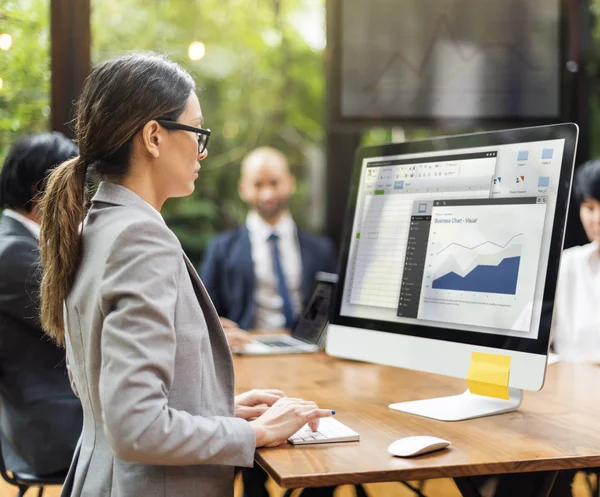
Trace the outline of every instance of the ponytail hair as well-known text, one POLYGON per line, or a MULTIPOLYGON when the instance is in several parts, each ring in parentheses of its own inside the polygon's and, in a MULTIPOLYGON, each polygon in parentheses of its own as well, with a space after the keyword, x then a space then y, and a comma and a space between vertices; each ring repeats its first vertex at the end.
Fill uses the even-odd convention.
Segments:
POLYGON ((184 69, 164 56, 148 53, 131 53, 103 62, 94 67, 84 84, 75 108, 75 134, 80 156, 63 163, 51 173, 40 205, 41 219, 40 249, 43 274, 41 288, 41 323, 46 332, 61 346, 65 341, 63 304, 72 287, 80 259, 81 245, 80 226, 84 219, 87 208, 86 174, 89 165, 100 179, 119 182, 128 174, 133 140, 146 123, 158 117, 175 121, 181 115, 195 86, 192 78, 184 69))
POLYGON ((44 329, 60 346, 64 346, 65 339, 63 309, 63 303, 71 288, 79 261, 81 244, 80 235, 80 226, 85 216, 86 208, 86 163, 79 156, 65 162, 55 169, 49 177, 45 193, 41 201, 41 221, 40 248, 43 273, 41 288, 41 322, 44 329))

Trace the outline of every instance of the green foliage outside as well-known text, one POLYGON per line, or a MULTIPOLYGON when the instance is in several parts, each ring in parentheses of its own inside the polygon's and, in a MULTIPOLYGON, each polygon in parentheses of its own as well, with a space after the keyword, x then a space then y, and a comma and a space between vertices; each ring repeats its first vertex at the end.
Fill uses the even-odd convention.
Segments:
POLYGON ((185 199, 170 201, 165 207, 164 216, 192 258, 198 260, 203 249, 216 232, 243 222, 246 211, 237 194, 240 161, 249 150, 262 145, 275 146, 286 153, 299 180, 299 190, 294 199, 293 212, 301 224, 318 230, 322 225, 322 217, 315 219, 315 201, 309 191, 320 179, 310 177, 313 164, 313 151, 322 154, 324 77, 321 53, 308 45, 298 29, 300 16, 316 6, 324 22, 323 0, 177 0, 145 2, 140 0, 92 0, 92 62, 96 63, 131 49, 165 52, 191 72, 196 81, 206 126, 212 129, 208 158, 204 162, 194 195, 185 199), (205 44, 206 54, 202 60, 192 62, 188 55, 189 44, 196 40, 205 44))
POLYGON ((12 47, 8 50, 0 50, 0 76, 2 83, 0 90, 0 158, 3 162, 8 148, 15 138, 24 133, 42 132, 48 129, 50 111, 49 30, 49 0, 0 0, 0 34, 10 34, 12 38, 12 47))
MULTIPOLYGON (((306 27, 317 33, 323 30, 325 0, 92 0, 92 62, 96 63, 129 50, 150 50, 165 52, 191 72, 195 79, 207 126, 212 129, 208 158, 204 163, 195 193, 188 198, 169 201, 164 210, 165 217, 194 261, 199 261, 203 250, 215 233, 243 222, 246 210, 236 194, 240 159, 252 148, 262 145, 276 146, 287 154, 298 180, 298 191, 291 208, 301 226, 318 231, 323 228, 324 212, 324 79, 322 46, 310 45, 306 27), (207 46, 203 60, 193 61, 188 57, 188 45, 197 39, 207 46)), ((9 33, 13 40, 12 48, 0 52, 0 162, 4 157, 10 144, 20 134, 48 130, 50 109, 49 0, 0 0, 0 33, 9 33)), ((385 128, 376 128, 364 134, 363 144, 383 143, 397 138, 398 133, 385 128)), ((592 136, 600 136, 600 94, 593 83, 590 103, 592 115, 592 136)), ((596 55, 587 69, 596 79, 600 71, 600 56, 596 55)), ((406 138, 424 137, 432 130, 410 130, 406 138)), ((594 44, 600 49, 600 23, 595 23, 594 44)), ((600 156, 600 140, 592 140, 592 156, 600 156)), ((591 0, 592 12, 600 16, 600 0, 591 0)))
MULTIPOLYGON (((206 126, 212 129, 208 159, 203 162, 195 193, 187 198, 168 201, 163 212, 168 223, 177 234, 190 257, 197 263, 207 243, 218 232, 244 222, 246 211, 237 193, 240 160, 253 147, 264 145, 276 146, 287 154, 298 181, 298 189, 293 201, 292 210, 299 223, 308 229, 319 230, 323 227, 323 196, 318 194, 324 182, 323 136, 324 86, 322 47, 309 45, 303 30, 309 22, 324 34, 324 0, 155 0, 151 2, 139 0, 92 0, 92 64, 131 50, 151 50, 167 54, 190 71, 196 81, 206 126), (207 53, 201 61, 191 61, 188 55, 188 46, 195 40, 205 43, 207 53)), ((10 31, 14 38, 13 48, 6 52, 0 52, 0 71, 5 87, 0 93, 1 128, 0 157, 4 156, 8 146, 17 134, 45 130, 48 126, 49 84, 49 0, 0 0, 0 33, 10 31)))

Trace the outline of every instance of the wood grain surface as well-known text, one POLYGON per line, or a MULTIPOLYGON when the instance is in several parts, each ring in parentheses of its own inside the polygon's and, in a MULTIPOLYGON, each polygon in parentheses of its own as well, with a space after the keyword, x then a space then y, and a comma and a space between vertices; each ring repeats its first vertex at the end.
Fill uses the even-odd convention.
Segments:
POLYGON ((255 388, 280 388, 288 395, 314 400, 322 407, 337 410, 336 418, 360 433, 360 442, 295 447, 285 444, 279 447, 258 450, 256 458, 280 486, 289 488, 407 480, 414 480, 575 468, 600 467, 600 437, 599 422, 600 400, 595 387, 600 384, 600 368, 592 365, 557 363, 548 368, 545 386, 540 392, 525 392, 523 404, 517 412, 460 422, 441 422, 389 410, 389 403, 462 393, 467 381, 385 366, 335 359, 324 354, 275 355, 235 358, 236 384, 239 391, 255 388), (396 439, 411 435, 432 435, 452 441, 450 449, 410 459, 395 458, 387 452, 388 445, 396 439))

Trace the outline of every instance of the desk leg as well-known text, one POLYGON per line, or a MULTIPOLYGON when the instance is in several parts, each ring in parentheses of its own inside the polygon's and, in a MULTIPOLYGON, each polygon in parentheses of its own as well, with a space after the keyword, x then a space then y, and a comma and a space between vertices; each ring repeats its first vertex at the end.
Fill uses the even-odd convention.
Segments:
POLYGON ((413 487, 412 485, 404 481, 399 482, 404 486, 410 490, 418 497, 427 497, 421 492, 422 488, 413 487))
POLYGON ((364 485, 357 484, 353 486, 355 487, 355 489, 356 497, 369 497, 366 491, 363 486, 364 485))
POLYGON ((283 497, 291 497, 294 489, 287 489, 284 494, 283 497))
MULTIPOLYGON (((524 473, 504 475, 496 475, 501 480, 493 495, 487 495, 484 497, 504 497, 518 495, 522 497, 549 497, 553 488, 558 472, 559 471, 548 471, 544 472, 524 473)), ((454 478, 457 487, 463 497, 483 497, 474 478, 468 477, 454 478)), ((476 479, 480 480, 481 476, 476 479)))
POLYGON ((461 477, 459 478, 454 478, 454 482, 462 496, 463 497, 482 497, 479 491, 472 478, 468 477, 461 477))
POLYGON ((556 479, 559 471, 549 471, 547 472, 541 473, 541 481, 539 486, 537 490, 534 494, 535 497, 549 497, 551 493, 556 479))

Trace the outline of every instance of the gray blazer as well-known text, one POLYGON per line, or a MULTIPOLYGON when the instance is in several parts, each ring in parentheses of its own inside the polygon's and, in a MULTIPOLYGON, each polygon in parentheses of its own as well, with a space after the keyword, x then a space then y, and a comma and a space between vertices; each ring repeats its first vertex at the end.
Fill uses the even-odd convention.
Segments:
POLYGON ((234 466, 252 466, 255 448, 255 434, 248 422, 234 417, 234 377, 232 359, 218 316, 194 268, 185 255, 178 240, 153 208, 129 189, 104 181, 95 195, 83 229, 81 261, 65 306, 67 341, 67 361, 74 389, 81 399, 84 413, 83 430, 62 496, 163 497, 229 496, 233 494, 234 466))

